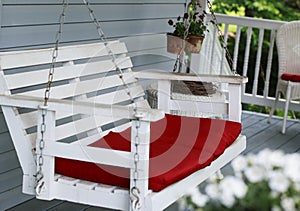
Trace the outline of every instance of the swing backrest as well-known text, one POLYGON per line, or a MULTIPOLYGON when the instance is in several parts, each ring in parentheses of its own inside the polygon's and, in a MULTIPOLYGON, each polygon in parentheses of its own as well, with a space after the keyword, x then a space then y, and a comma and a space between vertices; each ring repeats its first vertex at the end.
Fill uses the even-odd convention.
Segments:
MULTIPOLYGON (((115 104, 128 105, 132 103, 122 82, 116 73, 114 65, 103 43, 98 43, 62 47, 59 49, 53 81, 50 93, 50 99, 61 99, 109 104, 115 104)), ((53 49, 38 49, 4 53, 0 53, 1 61, 1 75, 4 80, 1 94, 14 95, 23 95, 44 98, 45 89, 48 79, 48 74, 52 59, 52 55, 53 49)), ((118 119, 113 117, 108 118, 82 115, 71 110, 69 113, 56 112, 56 140, 71 142, 84 138, 89 139, 95 132, 99 138, 99 132, 103 132, 115 127, 124 125, 129 126, 128 120, 118 119)), ((148 106, 144 97, 144 93, 143 88, 135 83, 136 81, 131 71, 132 63, 130 57, 126 57, 127 49, 124 43, 118 41, 108 42, 109 47, 116 56, 116 62, 122 70, 124 74, 123 78, 129 86, 132 95, 142 106, 148 106)), ((25 134, 25 141, 31 142, 33 148, 35 147, 36 133, 36 119, 37 111, 20 108, 11 108, 14 112, 8 111, 5 115, 6 109, 3 110, 7 122, 13 122, 10 125, 20 124, 20 128, 25 134)), ((10 132, 14 133, 15 128, 10 127, 10 132)))

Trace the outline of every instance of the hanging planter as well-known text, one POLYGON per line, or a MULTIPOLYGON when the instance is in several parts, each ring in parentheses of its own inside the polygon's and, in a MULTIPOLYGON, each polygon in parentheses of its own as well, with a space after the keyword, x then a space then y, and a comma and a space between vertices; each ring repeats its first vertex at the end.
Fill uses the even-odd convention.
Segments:
POLYGON ((199 53, 201 49, 202 44, 204 37, 202 36, 194 36, 192 35, 188 37, 184 42, 182 37, 175 36, 171 33, 167 33, 167 50, 169 53, 178 54, 180 53, 183 48, 186 53, 199 53))
POLYGON ((204 10, 202 14, 199 13, 201 6, 197 0, 191 0, 187 7, 187 12, 182 16, 184 17, 179 16, 176 22, 170 19, 167 23, 175 29, 172 33, 167 33, 167 50, 169 53, 180 54, 184 52, 187 53, 199 53, 201 48, 202 43, 205 36, 205 32, 207 31, 207 24, 204 19, 206 14, 204 10))

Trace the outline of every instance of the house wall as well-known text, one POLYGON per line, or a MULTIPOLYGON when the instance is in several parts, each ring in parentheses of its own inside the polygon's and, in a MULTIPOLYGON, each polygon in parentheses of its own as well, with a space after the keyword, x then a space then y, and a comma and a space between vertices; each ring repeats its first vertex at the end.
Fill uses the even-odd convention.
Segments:
MULTIPOLYGON (((182 14, 183 8, 184 0, 149 0, 145 1, 139 0, 91 0, 92 5, 97 16, 102 22, 101 24, 106 35, 110 39, 121 39, 126 42, 129 52, 132 57, 135 69, 156 68, 161 68, 167 70, 172 68, 173 62, 170 58, 165 49, 165 32, 171 30, 166 21, 170 18, 176 18, 178 14, 182 14)), ((0 0, 0 51, 7 51, 19 49, 38 48, 53 46, 56 32, 58 28, 58 17, 62 9, 59 0, 0 0)), ((22 203, 33 197, 21 193, 22 185, 22 172, 7 128, 6 123, 1 110, 0 111, 0 210, 4 210, 22 203)), ((66 45, 87 42, 98 42, 97 32, 94 26, 89 19, 89 15, 86 9, 82 4, 80 0, 69 0, 69 5, 67 11, 66 23, 63 29, 62 45, 66 45)))

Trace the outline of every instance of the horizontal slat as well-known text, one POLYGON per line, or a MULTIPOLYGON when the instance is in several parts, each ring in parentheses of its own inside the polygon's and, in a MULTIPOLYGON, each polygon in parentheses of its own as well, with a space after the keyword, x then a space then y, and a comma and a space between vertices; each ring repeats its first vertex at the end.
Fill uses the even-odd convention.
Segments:
POLYGON ((185 101, 175 100, 171 100, 170 103, 170 110, 190 111, 193 111, 198 113, 205 112, 213 114, 228 114, 228 105, 227 103, 215 102, 214 103, 210 102, 203 102, 197 101, 199 102, 185 101))
MULTIPOLYGON (((135 114, 133 107, 124 106, 120 105, 112 105, 84 102, 73 101, 56 99, 52 99, 48 101, 47 108, 49 112, 59 111, 64 112, 68 112, 71 110, 75 109, 78 113, 90 115, 111 116, 111 111, 117 117, 129 119, 135 118, 135 114)), ((21 107, 36 109, 43 105, 43 99, 34 97, 22 96, 9 96, 0 94, 0 101, 4 106, 21 107)), ((157 121, 164 117, 164 112, 159 110, 149 108, 144 105, 140 106, 138 102, 137 113, 142 121, 157 121)))
MULTIPOLYGON (((102 132, 100 127, 107 124, 111 123, 116 122, 122 119, 125 119, 126 117, 119 116, 118 114, 114 114, 113 109, 109 112, 105 114, 107 115, 103 116, 97 116, 99 115, 91 116, 86 116, 79 120, 70 122, 60 125, 55 128, 55 139, 57 140, 61 140, 69 137, 78 135, 81 133, 87 132, 89 131, 96 130, 100 133, 102 132)), ((36 133, 31 133, 25 136, 30 140, 33 147, 35 146, 36 136, 37 138, 36 133)), ((145 107, 148 105, 147 101, 145 100, 141 100, 143 101, 138 102, 138 106, 145 107)), ((122 128, 121 126, 118 127, 122 128)), ((127 123, 124 124, 127 125, 127 123)))
MULTIPOLYGON (((20 67, 30 66, 51 63, 52 55, 52 49, 49 48, 45 49, 31 50, 21 51, 17 51, 0 53, 1 61, 1 69, 8 69, 20 67)), ((67 61, 71 61, 79 59, 89 58, 108 55, 108 53, 103 43, 97 43, 79 45, 65 46, 60 48, 58 56, 56 61, 59 62, 67 61)), ((125 44, 118 41, 111 41, 108 46, 114 54, 119 54, 126 53, 127 51, 125 44)))
MULTIPOLYGON (((116 75, 112 76, 108 76, 101 78, 94 79, 90 80, 82 81, 75 83, 68 84, 52 87, 51 90, 50 98, 53 99, 62 99, 80 95, 89 93, 106 89, 123 85, 122 80, 121 82, 120 78, 116 75)), ((22 95, 27 96, 39 97, 43 97, 44 95, 45 90, 44 89, 40 89, 38 90, 30 91, 22 93, 22 95)), ((131 72, 127 73, 124 73, 123 76, 124 80, 128 83, 132 83, 137 81, 136 80, 131 72)))
POLYGON ((130 203, 129 196, 129 191, 127 190, 115 189, 117 188, 111 186, 99 184, 94 190, 89 190, 85 188, 80 188, 76 186, 66 185, 68 184, 62 184, 58 182, 54 182, 53 187, 56 191, 56 195, 57 199, 65 200, 73 202, 78 202, 79 198, 81 203, 90 205, 91 206, 95 206, 108 207, 112 209, 119 210, 126 210, 130 206, 129 201, 130 203))
MULTIPOLYGON (((126 93, 126 90, 122 89, 124 90, 119 90, 105 94, 85 99, 80 100, 82 101, 89 102, 93 102, 107 104, 116 104, 130 99, 126 93)), ((22 119, 24 129, 25 128, 29 128, 35 126, 37 123, 37 113, 38 112, 34 111, 28 113, 20 114, 21 119, 22 119)), ((129 89, 131 93, 134 98, 141 97, 144 95, 144 90, 139 86, 135 86, 137 87, 132 87, 129 89)), ((68 117, 74 115, 74 111, 70 110, 69 112, 59 112, 61 111, 56 112, 56 119, 60 119, 68 117)))
POLYGON ((133 168, 134 165, 133 158, 130 152, 116 150, 100 148, 95 147, 83 146, 79 144, 68 144, 48 141, 46 146, 43 152, 46 155, 65 158, 69 159, 73 159, 90 162, 103 164, 123 167, 126 168, 133 168))
POLYGON ((144 71, 134 72, 135 76, 136 77, 142 79, 146 79, 167 80, 174 80, 195 81, 216 82, 222 83, 226 83, 239 84, 246 83, 248 80, 248 78, 243 76, 223 75, 216 75, 196 74, 198 75, 190 74, 171 73, 167 72, 158 72, 157 70, 149 71, 144 71))
MULTIPOLYGON (((131 126, 131 122, 127 122, 129 123, 126 123, 122 125, 115 127, 109 130, 104 131, 100 134, 91 135, 85 138, 79 140, 79 144, 83 145, 87 145, 91 144, 95 142, 95 140, 98 140, 109 133, 111 131, 115 132, 119 132, 123 131, 129 127, 131 126)), ((78 144, 78 142, 73 142, 70 144, 78 144)))
MULTIPOLYGON (((55 130, 55 140, 59 140, 73 136, 75 136, 81 133, 90 131, 91 130, 96 130, 100 132, 98 133, 102 132, 100 127, 107 124, 114 122, 116 122, 124 118, 116 116, 115 118, 114 113, 110 113, 112 114, 109 116, 91 116, 83 117, 83 118, 76 121, 69 122, 56 127, 55 130)), ((29 139, 33 143, 35 142, 36 138, 36 133, 32 133, 32 134, 27 135, 29 139)), ((141 101, 144 102, 146 101, 141 101)))
MULTIPOLYGON (((55 74, 54 72, 53 82, 63 80, 69 79, 101 73, 110 71, 114 69, 115 67, 112 61, 108 60, 103 61, 93 62, 83 64, 71 65, 60 67, 55 68, 55 74)), ((48 76, 49 68, 47 69, 39 70, 21 73, 6 75, 5 77, 7 85, 9 89, 13 89, 42 84, 46 82, 48 76)), ((124 58, 120 58, 115 61, 121 69, 130 68, 133 66, 129 57, 124 58)))
POLYGON ((113 118, 113 116, 109 117, 90 116, 92 117, 85 118, 75 121, 56 127, 55 134, 56 140, 59 140, 72 136, 91 130, 96 129, 100 132, 101 132, 101 126, 107 124, 111 122, 120 120, 120 118, 113 118))

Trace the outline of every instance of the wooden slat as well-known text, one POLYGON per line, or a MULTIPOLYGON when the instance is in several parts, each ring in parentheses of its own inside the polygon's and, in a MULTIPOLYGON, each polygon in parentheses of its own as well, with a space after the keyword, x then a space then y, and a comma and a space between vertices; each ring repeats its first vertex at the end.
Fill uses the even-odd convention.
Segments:
POLYGON ((249 80, 247 79, 249 78, 241 76, 225 75, 219 75, 199 74, 183 74, 177 73, 163 72, 159 72, 156 70, 152 70, 154 71, 146 71, 134 72, 135 76, 136 77, 140 79, 145 79, 166 80, 172 80, 197 81, 216 82, 223 83, 240 84, 245 83, 249 80))
MULTIPOLYGON (((10 52, 0 53, 1 61, 1 69, 8 69, 29 66, 39 65, 44 64, 51 63, 52 55, 53 50, 48 48, 49 49, 28 50, 24 51, 10 52)), ((96 57, 108 55, 107 51, 103 43, 93 43, 91 44, 77 45, 61 47, 59 50, 59 54, 57 58, 57 62, 70 61, 80 59, 96 57)), ((119 54, 126 53, 127 51, 125 44, 118 41, 109 42, 109 46, 114 54, 119 54)))
MULTIPOLYGON (((119 117, 115 117, 113 113, 109 116, 96 116, 98 115, 83 117, 83 118, 76 121, 69 122, 56 127, 55 130, 55 138, 56 140, 60 140, 66 138, 85 132, 92 130, 97 130, 101 133, 101 126, 114 122, 116 122, 123 119, 119 117)), ((36 137, 36 133, 32 133, 32 134, 27 135, 33 144, 34 142, 35 144, 36 137)), ((142 102, 146 103, 146 101, 142 101, 142 102)))
MULTIPOLYGON (((118 86, 122 86, 123 84, 122 82, 117 75, 112 75, 114 76, 105 76, 107 77, 93 79, 70 84, 63 85, 57 86, 51 88, 51 93, 50 98, 53 99, 62 99, 80 95, 89 93, 118 86)), ((28 96, 39 97, 43 97, 45 92, 44 87, 43 89, 33 90, 35 91, 30 91, 22 93, 22 95, 28 96)), ((123 76, 124 80, 128 83, 132 83, 137 81, 136 80, 131 72, 127 73, 124 73, 123 76)))
POLYGON ((69 144, 54 142, 48 142, 46 147, 44 151, 45 155, 48 155, 56 157, 60 157, 69 159, 73 159, 90 162, 115 166, 118 166, 126 168, 133 168, 134 164, 131 152, 102 148, 86 146, 83 146, 79 144, 69 144))
MULTIPOLYGON (((115 69, 113 62, 109 60, 93 62, 88 63, 59 67, 55 68, 55 73, 53 78, 53 82, 58 81, 69 79, 97 74, 110 71, 115 69)), ((9 89, 13 89, 42 84, 46 82, 48 76, 49 68, 45 69, 27 72, 8 75, 5 76, 6 81, 9 89)), ((129 57, 120 58, 115 61, 121 69, 130 68, 133 66, 129 57)))
MULTIPOLYGON (((112 92, 105 94, 81 100, 87 102, 91 102, 107 104, 117 104, 119 103, 130 99, 126 92, 126 90, 122 89, 123 90, 118 90, 114 92, 112 92)), ((34 111, 28 113, 20 114, 24 128, 29 128, 35 126, 37 123, 37 113, 38 112, 34 111)), ((131 87, 129 90, 134 98, 141 97, 145 94, 144 93, 142 86, 137 86, 135 87, 131 87)), ((57 120, 71 116, 75 115, 74 111, 71 110, 70 112, 62 112, 58 111, 56 114, 56 118, 57 120)))

